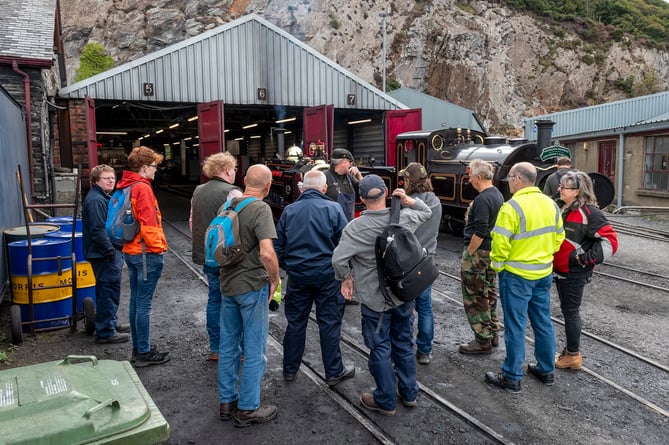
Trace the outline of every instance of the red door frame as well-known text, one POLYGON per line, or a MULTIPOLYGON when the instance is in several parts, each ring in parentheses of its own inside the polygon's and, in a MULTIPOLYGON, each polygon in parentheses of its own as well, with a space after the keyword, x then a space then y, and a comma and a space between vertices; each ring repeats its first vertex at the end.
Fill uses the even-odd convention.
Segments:
POLYGON ((303 114, 304 153, 309 156, 314 156, 310 149, 312 143, 316 145, 325 144, 324 156, 328 159, 333 147, 334 131, 334 105, 320 105, 313 107, 305 107, 303 114))
MULTIPOLYGON (((224 101, 214 101, 212 102, 198 104, 197 108, 198 116, 199 148, 199 155, 200 165, 209 156, 213 154, 225 151, 224 126, 224 101)), ((201 184, 207 181, 204 176, 201 172, 200 177, 201 184)))
POLYGON ((616 142, 614 141, 603 141, 598 143, 598 173, 605 175, 615 184, 616 142))
MULTIPOLYGON (((396 136, 403 132, 419 130, 422 128, 422 109, 408 109, 404 110, 389 110, 385 112, 385 119, 386 161, 386 165, 395 165, 398 171, 406 166, 397 164, 399 155, 396 150, 396 136)), ((426 159, 423 159, 425 154, 417 153, 417 161, 425 165, 426 159)))
POLYGON ((87 146, 88 154, 88 173, 94 167, 98 165, 96 124, 95 101, 90 96, 86 95, 84 100, 86 119, 87 146))

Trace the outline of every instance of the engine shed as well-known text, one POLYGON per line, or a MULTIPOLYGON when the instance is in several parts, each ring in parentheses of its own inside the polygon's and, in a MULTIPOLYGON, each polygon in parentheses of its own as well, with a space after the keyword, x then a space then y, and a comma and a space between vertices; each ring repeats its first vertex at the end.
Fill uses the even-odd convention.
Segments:
POLYGON ((63 109, 58 118, 59 150, 74 164, 81 163, 85 172, 89 166, 104 162, 122 169, 127 153, 135 146, 146 145, 161 152, 166 158, 161 177, 172 182, 199 182, 201 161, 210 154, 225 150, 239 156, 240 174, 252 163, 284 159, 289 148, 296 147, 306 156, 327 158, 335 146, 349 147, 360 165, 371 163, 395 165, 386 147, 395 145, 394 136, 402 132, 419 129, 421 124, 421 110, 413 110, 320 54, 291 35, 257 15, 249 15, 59 90, 57 102, 63 109))

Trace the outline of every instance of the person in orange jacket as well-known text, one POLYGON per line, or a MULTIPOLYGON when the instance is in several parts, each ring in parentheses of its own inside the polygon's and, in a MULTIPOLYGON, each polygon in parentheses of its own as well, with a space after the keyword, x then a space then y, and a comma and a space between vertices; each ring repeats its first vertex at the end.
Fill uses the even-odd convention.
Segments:
POLYGON ((129 170, 125 170, 117 188, 121 189, 132 187, 130 194, 133 216, 139 223, 139 231, 133 240, 125 243, 122 249, 129 274, 130 286, 130 295, 129 316, 133 349, 132 360, 137 368, 169 362, 168 352, 161 352, 150 344, 150 315, 153 296, 163 269, 163 254, 167 249, 167 242, 162 226, 162 216, 151 185, 159 163, 163 161, 163 156, 150 148, 142 146, 134 148, 128 158, 129 170))

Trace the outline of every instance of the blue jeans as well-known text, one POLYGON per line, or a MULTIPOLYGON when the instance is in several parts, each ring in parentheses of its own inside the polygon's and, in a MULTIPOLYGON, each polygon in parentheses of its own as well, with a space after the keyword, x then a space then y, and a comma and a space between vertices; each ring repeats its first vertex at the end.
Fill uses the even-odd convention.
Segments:
POLYGON ((396 408, 396 391, 406 400, 411 401, 416 399, 418 391, 418 385, 416 379, 416 363, 413 350, 413 314, 415 303, 409 302, 381 313, 373 311, 365 305, 361 305, 362 325, 362 333, 365 344, 370 350, 368 366, 377 386, 373 393, 374 400, 383 410, 392 410, 396 408), (377 333, 380 318, 383 318, 377 333))
POLYGON ((141 254, 135 255, 131 255, 125 254, 125 261, 128 268, 130 285, 129 319, 130 323, 133 349, 136 349, 140 353, 147 353, 150 349, 150 317, 152 301, 157 284, 162 272, 164 263, 163 255, 150 253, 146 253, 146 271, 147 279, 143 280, 143 260, 141 254))
POLYGON ((434 318, 432 306, 431 290, 432 286, 430 285, 424 292, 419 295, 415 302, 415 309, 418 316, 416 343, 417 351, 423 354, 427 354, 431 353, 434 334, 434 318))
POLYGON ((105 258, 95 259, 91 259, 90 263, 93 270, 96 282, 95 287, 96 307, 95 318, 96 338, 107 338, 115 335, 118 322, 117 317, 117 312, 120 301, 121 289, 121 274, 123 262, 123 255, 121 251, 115 249, 115 254, 113 260, 109 260, 105 258))
POLYGON ((555 337, 552 323, 550 317, 550 290, 552 282, 552 275, 536 280, 527 280, 507 271, 501 271, 499 277, 500 297, 504 314, 506 355, 502 368, 503 375, 514 382, 523 378, 522 365, 525 358, 525 331, 528 315, 533 329, 535 345, 534 352, 537 363, 537 369, 541 372, 550 372, 554 371, 555 345, 555 337))
POLYGON ((326 378, 336 377, 343 372, 343 365, 340 347, 342 319, 344 314, 344 302, 339 291, 342 284, 333 277, 325 277, 317 284, 307 284, 302 280, 294 279, 289 276, 285 299, 285 315, 288 323, 283 340, 283 348, 284 352, 283 367, 284 372, 288 374, 295 374, 299 369, 304 352, 306 339, 306 331, 312 306, 315 303, 321 350, 321 354, 326 378))
POLYGON ((237 400, 239 410, 254 410, 260 408, 260 392, 267 359, 265 355, 267 344, 269 317, 269 284, 258 290, 234 296, 223 296, 221 305, 219 358, 218 365, 218 376, 219 398, 221 403, 230 403, 237 400), (242 351, 244 355, 243 371, 240 379, 240 362, 242 351))
POLYGON ((208 282, 208 300, 206 310, 206 325, 210 344, 209 351, 218 353, 219 349, 220 327, 221 292, 220 289, 220 271, 219 267, 215 267, 204 265, 203 270, 208 282))

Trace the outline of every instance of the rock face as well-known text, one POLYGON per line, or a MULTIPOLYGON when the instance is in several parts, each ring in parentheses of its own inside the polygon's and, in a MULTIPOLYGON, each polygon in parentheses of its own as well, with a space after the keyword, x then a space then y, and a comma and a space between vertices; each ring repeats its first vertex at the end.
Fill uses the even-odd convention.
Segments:
POLYGON ((83 47, 90 41, 100 42, 119 65, 196 35, 250 13, 257 13, 372 84, 381 87, 383 66, 382 21, 380 14, 386 4, 386 75, 406 86, 473 110, 492 133, 517 134, 524 118, 562 110, 669 90, 669 55, 629 39, 614 42, 603 27, 592 27, 583 22, 557 23, 544 18, 520 14, 497 1, 419 0, 396 0, 392 2, 366 0, 61 0, 68 78, 72 83, 83 47))

